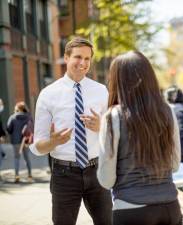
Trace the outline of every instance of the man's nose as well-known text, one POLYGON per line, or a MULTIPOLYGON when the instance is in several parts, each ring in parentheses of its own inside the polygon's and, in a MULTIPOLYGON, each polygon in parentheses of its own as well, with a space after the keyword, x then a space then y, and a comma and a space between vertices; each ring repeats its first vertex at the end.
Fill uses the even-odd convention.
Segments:
POLYGON ((86 59, 81 59, 80 62, 81 65, 84 65, 86 63, 85 60, 86 59))

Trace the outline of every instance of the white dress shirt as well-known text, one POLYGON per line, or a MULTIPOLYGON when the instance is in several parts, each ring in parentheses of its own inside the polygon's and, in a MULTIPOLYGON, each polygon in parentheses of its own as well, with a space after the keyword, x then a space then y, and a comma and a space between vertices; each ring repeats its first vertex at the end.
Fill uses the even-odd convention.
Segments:
MULTIPOLYGON (((55 131, 59 131, 65 128, 74 128, 75 122, 75 93, 74 86, 75 82, 66 74, 65 76, 59 79, 53 83, 42 90, 38 98, 36 106, 35 120, 34 137, 34 143, 30 147, 32 152, 37 155, 43 155, 36 149, 35 145, 38 141, 43 140, 48 140, 50 137, 50 127, 53 122, 55 126, 55 131)), ((101 116, 102 116, 107 109, 108 97, 108 92, 105 86, 86 77, 80 81, 83 100, 84 108, 84 113, 88 115, 92 115, 90 109, 92 109, 101 116)), ((75 150, 75 138, 74 129, 73 130, 71 135, 71 139, 67 143, 57 146, 54 150, 50 152, 50 155, 55 158, 70 161, 76 161, 75 150)), ((93 158, 98 157, 100 145, 99 144, 99 136, 98 132, 94 132, 86 128, 86 134, 88 150, 88 155, 89 159, 93 158)))

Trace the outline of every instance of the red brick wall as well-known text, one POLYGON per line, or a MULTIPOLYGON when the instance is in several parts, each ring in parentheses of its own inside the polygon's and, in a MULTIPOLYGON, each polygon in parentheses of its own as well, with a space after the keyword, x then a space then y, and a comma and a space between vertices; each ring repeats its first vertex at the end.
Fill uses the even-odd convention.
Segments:
POLYGON ((60 64, 58 64, 58 61, 60 57, 60 42, 59 25, 59 12, 58 8, 56 4, 53 4, 50 0, 50 8, 52 17, 51 22, 51 27, 50 25, 52 47, 53 65, 53 73, 56 79, 59 78, 60 78, 61 70, 60 64))
POLYGON ((13 80, 15 93, 14 92, 15 98, 15 102, 22 101, 24 101, 25 100, 24 91, 23 73, 23 63, 22 58, 18 57, 13 57, 12 60, 12 66, 13 80))
POLYGON ((29 82, 29 89, 30 97, 35 96, 37 96, 39 91, 38 86, 37 72, 37 68, 36 61, 32 59, 29 59, 28 62, 28 72, 29 80, 28 78, 29 82))
MULTIPOLYGON (((81 24, 85 22, 88 18, 88 0, 79 0, 75 1, 75 16, 76 20, 75 22, 77 27, 81 24)), ((69 3, 69 16, 60 20, 60 35, 63 36, 68 36, 72 34, 73 30, 72 23, 73 23, 72 18, 72 1, 70 0, 69 3)))
POLYGON ((76 11, 76 27, 80 25, 81 24, 86 22, 87 19, 88 21, 88 1, 86 0, 79 0, 77 1, 76 2, 76 9, 75 7, 76 11))

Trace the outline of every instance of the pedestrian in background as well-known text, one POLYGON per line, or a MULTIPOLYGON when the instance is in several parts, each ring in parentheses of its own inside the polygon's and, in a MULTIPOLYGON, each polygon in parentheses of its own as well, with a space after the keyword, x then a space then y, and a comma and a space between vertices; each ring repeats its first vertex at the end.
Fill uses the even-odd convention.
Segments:
POLYGON ((4 157, 5 154, 3 150, 2 145, 4 143, 6 134, 4 129, 3 126, 1 119, 0 120, 0 167, 1 165, 2 160, 5 156, 4 157))
POLYGON ((115 58, 110 67, 109 90, 109 109, 103 119, 101 126, 100 139, 102 148, 99 157, 99 161, 98 178, 101 185, 108 189, 112 189, 112 193, 114 202, 113 209, 113 225, 163 225, 167 224, 176 225, 181 225, 182 223, 180 207, 177 198, 177 191, 172 179, 172 171, 177 171, 180 163, 180 141, 177 121, 174 113, 166 103, 161 95, 153 68, 148 60, 142 53, 136 51, 132 51, 115 58))
POLYGON ((89 41, 79 37, 76 37, 66 44, 65 53, 64 58, 67 66, 67 70, 64 76, 42 90, 38 98, 36 109, 35 120, 34 143, 31 147, 32 152, 38 155, 41 155, 49 153, 53 159, 53 168, 51 176, 52 210, 52 217, 54 225, 75 225, 82 199, 83 199, 85 206, 92 218, 95 225, 111 225, 111 209, 112 205, 110 193, 99 185, 96 175, 98 162, 99 146, 98 134, 100 126, 100 117, 107 110, 108 92, 105 86, 86 77, 89 70, 93 53, 93 46, 89 41))
MULTIPOLYGON (((0 99, 0 169, 1 167, 3 158, 6 156, 5 152, 4 152, 2 147, 2 143, 4 143, 6 134, 4 129, 3 126, 2 120, 1 117, 1 113, 2 113, 4 109, 4 105, 2 99, 0 99)), ((1 180, 1 175, 0 178, 1 180)))
POLYGON ((7 130, 10 135, 10 140, 12 145, 13 145, 14 150, 14 154, 15 174, 15 183, 18 183, 20 180, 19 171, 19 167, 20 163, 21 153, 23 153, 24 159, 25 160, 28 171, 28 181, 31 182, 32 180, 31 166, 31 162, 29 156, 29 147, 26 145, 21 146, 23 138, 23 129, 31 120, 33 124, 32 118, 29 112, 29 110, 25 103, 26 102, 21 101, 23 102, 19 102, 15 105, 15 109, 14 112, 10 117, 8 120, 7 126, 7 130))
POLYGON ((178 121, 180 135, 181 147, 181 162, 183 162, 183 94, 182 90, 175 86, 175 87, 170 88, 167 90, 166 91, 166 95, 167 99, 175 113, 178 121))

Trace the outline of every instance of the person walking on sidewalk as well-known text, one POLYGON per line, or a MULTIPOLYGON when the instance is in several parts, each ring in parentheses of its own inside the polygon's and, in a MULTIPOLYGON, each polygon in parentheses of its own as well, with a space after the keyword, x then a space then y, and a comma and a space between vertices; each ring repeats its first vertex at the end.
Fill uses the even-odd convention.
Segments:
POLYGON ((107 189, 112 189, 112 193, 114 201, 113 210, 113 225, 157 225, 162 224, 181 225, 182 223, 180 207, 177 198, 177 191, 172 179, 172 171, 177 171, 180 164, 180 142, 178 124, 174 113, 164 100, 160 92, 154 71, 149 61, 142 53, 136 51, 132 51, 115 58, 110 67, 109 90, 109 108, 102 121, 100 135, 101 150, 99 154, 99 165, 97 174, 100 184, 107 189))
POLYGON ((85 206, 92 218, 95 225, 111 225, 111 219, 112 205, 110 192, 100 186, 96 176, 96 172, 98 163, 99 143, 98 137, 100 125, 100 117, 107 110, 108 92, 105 86, 86 77, 90 67, 93 50, 92 44, 88 40, 78 37, 76 37, 66 44, 64 58, 67 66, 67 70, 64 76, 42 90, 37 100, 35 119, 34 144, 30 146, 32 152, 38 155, 50 153, 53 158, 53 168, 51 176, 52 210, 52 217, 54 225, 75 225, 80 207, 81 201, 83 199, 85 206))
POLYGON ((171 88, 170 88, 166 91, 167 99, 171 108, 173 109, 177 117, 179 128, 180 137, 181 145, 181 162, 183 162, 183 94, 182 90, 175 86, 171 88))
POLYGON ((24 159, 25 160, 28 171, 28 181, 31 182, 32 180, 31 166, 31 162, 29 156, 29 148, 27 145, 23 145, 21 149, 21 144, 23 139, 23 135, 22 132, 25 125, 30 121, 32 121, 33 124, 33 120, 29 112, 29 110, 25 103, 26 102, 18 102, 15 106, 15 111, 10 117, 8 120, 7 125, 7 130, 10 135, 11 144, 13 145, 14 149, 14 153, 15 173, 15 183, 17 183, 20 181, 19 172, 19 168, 21 153, 23 153, 24 159))
POLYGON ((4 104, 2 99, 0 97, 0 168, 1 166, 1 165, 3 158, 6 158, 6 154, 3 149, 2 147, 2 143, 4 143, 5 139, 6 133, 3 127, 3 123, 2 120, 1 115, 4 110, 4 104))
POLYGON ((6 134, 4 129, 3 126, 1 119, 0 120, 0 168, 1 166, 2 161, 3 157, 4 153, 5 154, 2 148, 2 143, 4 143, 5 138, 6 134))
POLYGON ((0 168, 1 166, 1 165, 3 157, 3 153, 2 144, 4 141, 5 134, 5 130, 3 128, 2 122, 0 118, 0 168))
MULTIPOLYGON (((4 139, 6 135, 5 130, 4 130, 1 118, 1 114, 0 117, 0 170, 1 168, 3 157, 5 157, 5 154, 2 147, 2 143, 4 142, 4 139)), ((4 105, 2 100, 0 98, 0 114, 4 109, 4 105)), ((1 177, 1 173, 0 176, 0 180, 2 179, 1 177)))

